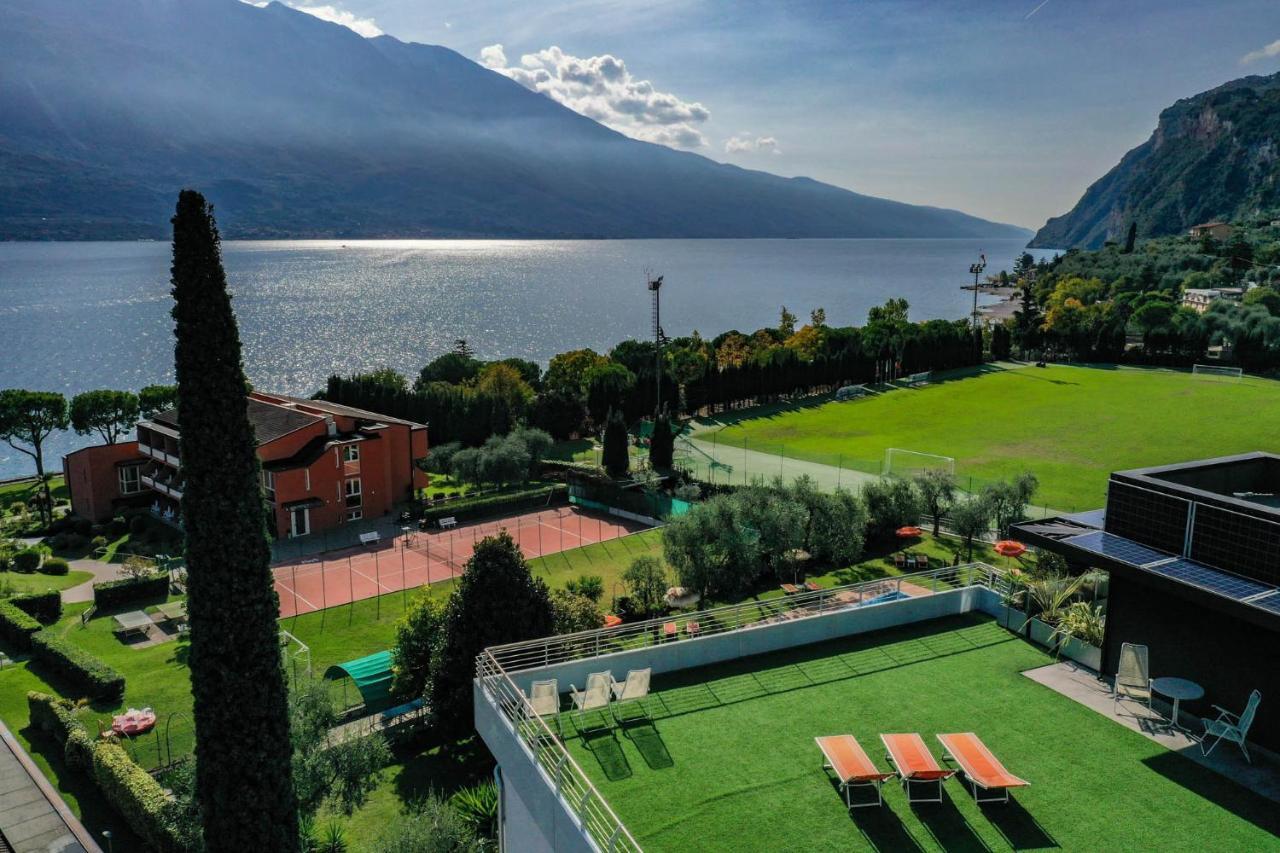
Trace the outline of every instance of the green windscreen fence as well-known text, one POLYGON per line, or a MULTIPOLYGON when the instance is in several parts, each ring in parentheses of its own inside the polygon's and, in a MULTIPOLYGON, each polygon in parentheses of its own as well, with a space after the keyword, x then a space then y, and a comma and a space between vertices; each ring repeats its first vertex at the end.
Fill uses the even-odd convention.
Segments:
POLYGON ((623 488, 609 484, 593 482, 570 482, 569 487, 570 502, 589 508, 606 511, 612 509, 621 510, 638 515, 660 520, 685 514, 689 510, 690 504, 665 492, 640 488, 623 488))
POLYGON ((365 706, 373 706, 384 702, 389 698, 392 678, 392 655, 390 651, 383 651, 329 667, 324 674, 324 679, 335 680, 350 677, 360 693, 365 706))

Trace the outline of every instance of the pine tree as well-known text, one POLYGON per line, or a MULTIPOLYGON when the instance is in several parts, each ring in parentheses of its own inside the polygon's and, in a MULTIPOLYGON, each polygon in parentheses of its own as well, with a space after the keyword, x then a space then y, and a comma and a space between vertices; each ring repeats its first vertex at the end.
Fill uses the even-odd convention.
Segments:
POLYGON ((241 346, 220 255, 220 241, 211 208, 199 192, 183 190, 172 222, 174 231, 172 277, 176 344, 175 355, 182 462, 185 480, 182 509, 186 535, 189 584, 190 662, 196 737, 196 790, 206 851, 297 851, 299 844, 296 798, 292 780, 287 694, 278 646, 278 602, 269 568, 270 558, 254 433, 246 412, 246 381, 241 360, 241 346))
POLYGON ((609 475, 615 477, 625 476, 629 469, 629 455, 627 431, 621 412, 611 409, 607 414, 603 443, 602 459, 604 468, 609 475))

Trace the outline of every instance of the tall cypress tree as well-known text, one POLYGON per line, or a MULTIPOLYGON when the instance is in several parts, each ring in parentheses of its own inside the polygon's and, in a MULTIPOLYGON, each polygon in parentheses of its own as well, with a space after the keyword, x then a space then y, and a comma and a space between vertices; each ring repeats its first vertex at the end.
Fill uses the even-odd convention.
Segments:
POLYGON ((629 467, 628 433, 621 411, 611 409, 608 413, 603 439, 602 462, 607 473, 613 477, 620 477, 628 473, 629 467))
POLYGON ((278 646, 278 602, 272 580, 255 438, 246 410, 246 381, 241 360, 241 346, 220 255, 220 241, 211 208, 200 193, 186 189, 180 194, 173 222, 172 289, 182 466, 186 481, 182 506, 186 536, 189 585, 190 658, 196 738, 196 786, 206 851, 297 851, 299 844, 296 798, 292 781, 287 694, 278 646))

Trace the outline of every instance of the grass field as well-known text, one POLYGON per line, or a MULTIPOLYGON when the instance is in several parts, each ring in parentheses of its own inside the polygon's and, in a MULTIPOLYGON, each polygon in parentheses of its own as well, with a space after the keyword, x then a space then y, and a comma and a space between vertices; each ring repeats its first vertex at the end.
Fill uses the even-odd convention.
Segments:
POLYGON ((70 571, 65 575, 48 575, 37 573, 28 574, 24 573, 0 571, 0 594, 20 594, 53 590, 62 590, 82 584, 93 577, 91 573, 83 571, 70 571))
MULTIPOLYGON (((7 509, 10 504, 20 501, 28 502, 37 494, 39 490, 34 481, 20 481, 0 485, 0 509, 7 509)), ((69 500, 70 494, 62 476, 58 475, 50 478, 50 489, 55 502, 69 500)))
POLYGON ((1034 503, 1075 512, 1104 505, 1106 480, 1110 471, 1255 450, 1280 451, 1280 433, 1267 427, 1280 419, 1280 382, 1250 377, 1238 381, 1191 376, 1190 372, 1152 369, 1052 365, 1047 368, 993 366, 978 375, 940 382, 914 390, 894 390, 869 399, 843 403, 807 404, 750 412, 714 434, 718 443, 849 468, 878 464, 890 446, 954 457, 962 485, 1009 477, 1025 471, 1033 471, 1042 483, 1034 503))

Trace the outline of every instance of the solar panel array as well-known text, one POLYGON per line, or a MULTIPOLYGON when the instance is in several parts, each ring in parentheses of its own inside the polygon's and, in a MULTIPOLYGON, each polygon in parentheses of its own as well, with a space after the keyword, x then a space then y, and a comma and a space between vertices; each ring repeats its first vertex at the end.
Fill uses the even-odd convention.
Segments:
POLYGON ((1246 578, 1211 568, 1193 561, 1179 558, 1170 562, 1153 565, 1148 567, 1150 571, 1193 585, 1235 600, 1242 600, 1274 590, 1271 586, 1246 578))
POLYGON ((1276 613, 1280 613, 1280 591, 1262 598, 1251 601, 1250 603, 1255 606, 1276 613))
POLYGON ((1138 566, 1169 559, 1171 555, 1150 548, 1123 537, 1102 531, 1094 531, 1064 539, 1064 543, 1110 558, 1138 566))

